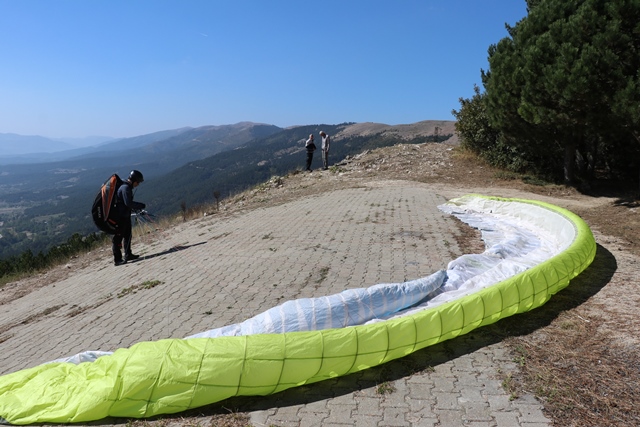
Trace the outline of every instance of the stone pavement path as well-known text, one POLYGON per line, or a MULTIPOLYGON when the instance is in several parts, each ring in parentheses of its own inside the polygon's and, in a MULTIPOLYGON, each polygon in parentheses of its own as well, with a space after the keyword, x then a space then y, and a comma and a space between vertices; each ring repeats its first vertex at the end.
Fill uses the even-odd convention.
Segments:
MULTIPOLYGON (((393 283, 430 275, 461 254, 454 237, 460 233, 458 221, 441 213, 436 206, 447 201, 425 185, 414 182, 379 183, 307 197, 279 206, 263 208, 225 218, 212 215, 134 240, 134 250, 142 255, 141 260, 115 268, 107 251, 100 262, 6 304, 0 291, 0 375, 87 350, 110 351, 145 340, 182 337, 243 320, 290 299, 328 295, 347 289, 387 282, 393 283)), ((420 351, 402 359, 360 373, 286 391, 272 396, 233 399, 189 414, 198 416, 203 426, 212 415, 229 409, 249 413, 252 426, 514 426, 539 427, 552 425, 542 412, 541 406, 531 395, 512 400, 502 386, 500 374, 517 368, 499 338, 481 330, 420 351)), ((106 426, 119 420, 105 420, 99 423, 106 426)))

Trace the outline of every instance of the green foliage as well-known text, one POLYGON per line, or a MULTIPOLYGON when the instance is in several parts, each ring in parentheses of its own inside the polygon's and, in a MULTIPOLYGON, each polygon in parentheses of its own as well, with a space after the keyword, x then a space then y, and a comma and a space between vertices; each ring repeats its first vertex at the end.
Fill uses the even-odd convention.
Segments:
POLYGON ((486 157, 490 155, 491 151, 495 149, 499 137, 499 133, 491 125, 488 118, 485 93, 480 93, 479 86, 474 86, 474 96, 470 99, 460 98, 461 109, 457 111, 453 109, 452 113, 457 120, 455 126, 463 147, 486 157))
POLYGON ((510 36, 489 47, 489 71, 482 74, 486 93, 483 99, 490 125, 500 134, 493 147, 482 147, 483 156, 489 157, 497 152, 506 153, 506 159, 493 159, 516 170, 523 167, 548 176, 561 177, 567 182, 574 182, 576 177, 590 180, 598 170, 628 177, 636 175, 640 159, 640 90, 640 2, 636 0, 531 0, 527 2, 529 15, 509 29, 510 36), (521 158, 520 165, 513 163, 510 154, 521 158), (625 163, 618 158, 620 152, 624 152, 625 163))
POLYGON ((394 393, 397 390, 394 384, 388 381, 386 381, 376 386, 376 393, 380 395, 386 395, 394 393))
POLYGON ((486 93, 481 93, 479 88, 475 85, 474 89, 475 95, 470 99, 460 98, 461 109, 457 111, 453 109, 452 113, 456 118, 456 130, 461 140, 461 145, 465 148, 477 153, 491 164, 511 171, 520 172, 530 170, 535 167, 529 162, 528 158, 517 145, 510 143, 509 139, 492 126, 489 117, 486 93))
POLYGON ((42 269, 52 266, 70 258, 72 256, 86 251, 104 242, 104 236, 98 233, 94 233, 84 237, 79 234, 75 233, 63 244, 53 247, 46 253, 40 252, 35 256, 30 248, 26 250, 19 255, 9 257, 8 259, 0 260, 0 279, 7 277, 30 273, 42 269))

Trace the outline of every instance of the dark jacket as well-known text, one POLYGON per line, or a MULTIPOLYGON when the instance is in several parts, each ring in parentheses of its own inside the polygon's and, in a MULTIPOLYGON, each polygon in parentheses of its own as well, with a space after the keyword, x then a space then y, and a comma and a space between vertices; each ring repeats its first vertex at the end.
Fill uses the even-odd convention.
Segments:
POLYGON ((306 141, 305 146, 307 153, 312 153, 316 150, 316 146, 311 138, 310 138, 306 141))
POLYGON ((132 183, 127 180, 120 186, 117 192, 117 199, 116 206, 119 220, 124 220, 129 219, 133 210, 140 210, 145 208, 147 206, 143 203, 137 202, 133 200, 132 183))

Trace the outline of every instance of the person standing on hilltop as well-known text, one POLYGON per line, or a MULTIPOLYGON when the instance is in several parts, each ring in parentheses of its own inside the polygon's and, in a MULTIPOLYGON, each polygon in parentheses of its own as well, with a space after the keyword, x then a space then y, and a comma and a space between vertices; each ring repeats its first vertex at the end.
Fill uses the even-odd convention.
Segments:
POLYGON ((324 131, 320 131, 320 133, 319 133, 322 138, 322 142, 321 149, 322 153, 323 169, 326 170, 328 169, 328 157, 330 145, 330 137, 324 131))
POLYGON ((143 210, 147 206, 143 203, 137 202, 133 200, 133 189, 140 185, 144 180, 142 173, 136 170, 132 170, 129 175, 128 179, 119 187, 116 196, 117 200, 116 202, 118 230, 112 239, 112 250, 114 258, 114 263, 116 266, 124 264, 128 261, 138 259, 139 255, 133 254, 131 248, 132 233, 131 214, 133 210, 143 210), (122 253, 123 243, 124 245, 124 259, 122 253))
POLYGON ((307 154, 306 163, 306 167, 305 171, 312 172, 311 166, 313 158, 314 151, 316 150, 316 147, 314 143, 314 138, 313 134, 310 134, 308 139, 306 141, 305 146, 307 154))

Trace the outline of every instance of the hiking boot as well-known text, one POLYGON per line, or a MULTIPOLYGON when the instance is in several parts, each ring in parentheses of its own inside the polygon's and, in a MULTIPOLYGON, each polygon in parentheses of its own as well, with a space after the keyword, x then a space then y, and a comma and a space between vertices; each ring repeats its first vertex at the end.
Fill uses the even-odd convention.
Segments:
POLYGON ((115 266, 123 265, 127 263, 127 262, 126 258, 125 260, 119 259, 121 260, 115 260, 114 263, 115 266))
POLYGON ((125 261, 132 261, 137 259, 141 256, 134 254, 130 254, 125 256, 125 261))

